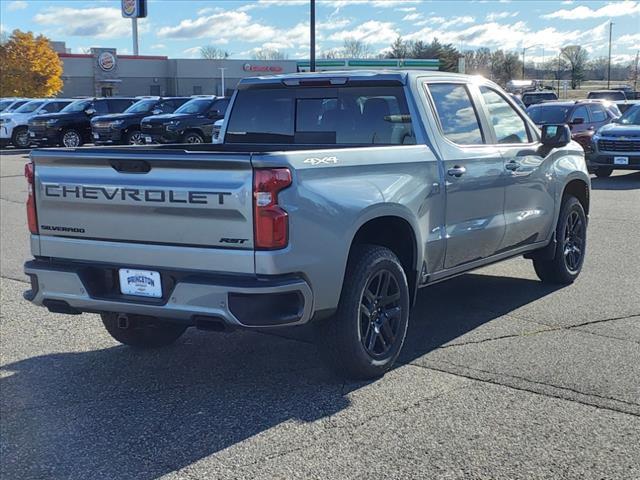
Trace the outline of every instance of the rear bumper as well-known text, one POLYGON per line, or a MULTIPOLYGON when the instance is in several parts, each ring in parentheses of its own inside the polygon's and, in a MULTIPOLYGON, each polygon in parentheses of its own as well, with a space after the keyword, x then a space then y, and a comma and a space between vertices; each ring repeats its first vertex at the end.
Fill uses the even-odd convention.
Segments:
POLYGON ((291 326, 307 323, 312 315, 313 297, 311 288, 304 279, 292 276, 210 275, 194 271, 168 271, 152 267, 148 269, 160 271, 163 285, 163 298, 153 299, 120 294, 117 271, 123 265, 101 265, 63 261, 34 260, 25 263, 24 270, 31 280, 32 289, 24 293, 26 299, 37 305, 47 307, 53 312, 75 314, 85 312, 99 313, 112 312, 153 316, 194 325, 198 319, 204 317, 222 321, 230 327, 257 328, 291 326))

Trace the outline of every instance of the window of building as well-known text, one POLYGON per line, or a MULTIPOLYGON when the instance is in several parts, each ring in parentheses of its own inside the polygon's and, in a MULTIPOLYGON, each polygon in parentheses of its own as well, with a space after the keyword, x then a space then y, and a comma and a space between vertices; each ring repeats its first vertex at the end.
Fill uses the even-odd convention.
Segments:
POLYGON ((446 137, 454 143, 462 145, 470 145, 483 144, 484 140, 477 114, 470 97, 468 90, 463 84, 442 83, 436 83, 428 85, 443 132, 446 137))

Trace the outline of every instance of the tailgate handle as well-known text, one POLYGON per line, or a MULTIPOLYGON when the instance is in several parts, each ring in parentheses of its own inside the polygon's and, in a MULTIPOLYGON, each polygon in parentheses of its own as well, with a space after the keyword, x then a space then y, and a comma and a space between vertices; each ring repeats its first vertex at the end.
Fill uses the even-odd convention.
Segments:
POLYGON ((152 169, 148 162, 141 160, 110 160, 111 166, 117 171, 121 173, 147 173, 152 169))

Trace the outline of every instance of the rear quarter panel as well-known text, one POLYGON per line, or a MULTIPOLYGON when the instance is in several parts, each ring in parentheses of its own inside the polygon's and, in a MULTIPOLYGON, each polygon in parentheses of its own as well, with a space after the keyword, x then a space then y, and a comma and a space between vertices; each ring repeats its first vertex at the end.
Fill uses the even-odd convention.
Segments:
MULTIPOLYGON (((293 173, 293 187, 283 190, 279 195, 279 202, 289 213, 290 242, 286 249, 270 252, 255 252, 256 274, 295 273, 305 274, 314 292, 314 311, 335 308, 339 300, 351 243, 359 228, 371 219, 383 216, 397 216, 407 221, 415 232, 417 246, 416 271, 422 266, 426 244, 441 244, 440 231, 443 220, 443 199, 439 192, 439 166, 436 158, 427 145, 411 145, 285 152, 253 157, 253 167, 289 166, 293 173)), ((438 248, 433 247, 434 257, 428 259, 429 264, 441 261, 437 254, 438 248)))

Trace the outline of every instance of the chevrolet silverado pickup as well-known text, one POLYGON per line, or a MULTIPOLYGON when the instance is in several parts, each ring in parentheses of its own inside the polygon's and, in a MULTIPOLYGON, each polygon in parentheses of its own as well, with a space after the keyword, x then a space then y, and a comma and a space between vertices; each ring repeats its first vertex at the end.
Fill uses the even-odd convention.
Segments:
POLYGON ((579 275, 585 259, 590 186, 583 150, 565 125, 544 125, 540 131, 498 86, 483 78, 436 72, 347 72, 243 78, 233 98, 217 144, 35 150, 24 170, 29 186, 27 210, 33 259, 24 265, 32 285, 25 298, 60 314, 97 313, 115 340, 136 347, 157 347, 173 343, 190 326, 213 330, 240 328, 261 330, 312 324, 321 348, 338 373, 351 378, 371 378, 384 374, 396 360, 405 339, 411 309, 420 288, 516 255, 530 258, 541 281, 569 284, 579 275))

